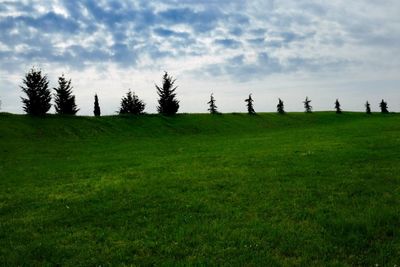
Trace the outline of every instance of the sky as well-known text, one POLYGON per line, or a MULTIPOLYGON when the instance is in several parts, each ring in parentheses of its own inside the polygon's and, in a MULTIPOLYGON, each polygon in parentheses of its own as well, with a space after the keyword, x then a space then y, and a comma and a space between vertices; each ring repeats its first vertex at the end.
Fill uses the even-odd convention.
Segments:
POLYGON ((94 93, 98 94, 103 114, 113 115, 119 108, 121 97, 131 88, 146 104, 146 113, 156 112, 158 98, 154 84, 160 84, 164 70, 177 79, 177 97, 180 101, 180 112, 207 113, 207 103, 212 92, 220 112, 246 112, 245 100, 251 92, 256 112, 274 112, 279 98, 283 99, 287 111, 302 111, 305 97, 309 97, 314 110, 332 110, 336 99, 340 100, 344 110, 362 111, 367 100, 371 103, 373 110, 377 111, 380 100, 385 98, 391 111, 400 111, 400 0, 333 0, 329 1, 315 0, 207 0, 24 0, 18 1, 0 0, 0 96, 2 112, 23 113, 21 101, 22 92, 20 88, 24 75, 33 67, 40 69, 50 79, 50 88, 57 87, 57 77, 63 74, 71 80, 80 115, 92 115, 94 93))

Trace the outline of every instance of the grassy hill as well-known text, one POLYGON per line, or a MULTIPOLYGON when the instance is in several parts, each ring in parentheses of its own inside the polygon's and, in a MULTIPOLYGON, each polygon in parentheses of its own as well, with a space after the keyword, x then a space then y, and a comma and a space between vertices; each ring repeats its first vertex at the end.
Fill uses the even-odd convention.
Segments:
POLYGON ((322 112, 310 114, 291 113, 281 116, 274 114, 251 116, 240 114, 209 115, 205 114, 184 114, 169 118, 153 115, 137 117, 57 117, 35 118, 20 115, 0 114, 0 265, 67 265, 71 266, 144 265, 264 265, 375 266, 393 266, 400 263, 400 115, 348 113, 340 115, 322 112))

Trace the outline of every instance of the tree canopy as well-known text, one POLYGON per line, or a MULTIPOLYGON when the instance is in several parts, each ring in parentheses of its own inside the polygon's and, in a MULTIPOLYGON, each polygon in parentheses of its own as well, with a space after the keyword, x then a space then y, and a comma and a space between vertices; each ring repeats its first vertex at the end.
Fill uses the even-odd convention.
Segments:
POLYGON ((27 96, 27 98, 21 97, 23 104, 23 108, 26 113, 32 115, 43 115, 47 113, 51 107, 51 93, 48 87, 49 82, 46 75, 42 75, 42 71, 32 68, 25 76, 23 80, 24 85, 20 87, 27 96))
POLYGON ((94 116, 98 117, 99 116, 101 115, 101 111, 100 109, 99 102, 97 94, 95 94, 94 99, 95 99, 94 102, 94 116))
POLYGON ((175 92, 177 88, 175 85, 176 80, 171 76, 169 76, 167 72, 165 72, 163 77, 162 86, 155 85, 159 96, 159 100, 158 101, 159 105, 157 109, 160 114, 168 115, 172 115, 176 114, 179 108, 179 102, 176 98, 176 94, 175 92))
POLYGON ((312 100, 307 99, 309 98, 307 96, 304 102, 303 101, 305 110, 306 113, 311 113, 312 111, 312 106, 310 105, 311 101, 312 100))
POLYGON ((366 111, 367 114, 371 114, 370 102, 369 104, 368 100, 365 105, 366 111))
POLYGON ((143 101, 139 99, 137 95, 133 92, 133 93, 129 90, 127 94, 122 98, 121 103, 119 114, 133 114, 135 115, 142 114, 145 108, 145 105, 143 101))
POLYGON ((208 111, 212 114, 218 114, 217 107, 215 103, 216 102, 214 98, 213 94, 211 94, 210 99, 210 101, 206 103, 210 105, 209 106, 208 111))
POLYGON ((280 114, 285 114, 284 108, 284 104, 282 100, 279 98, 279 101, 277 107, 277 112, 280 114))
POLYGON ((381 113, 389 113, 388 108, 387 102, 385 102, 382 98, 381 104, 380 102, 381 113))
POLYGON ((62 76, 58 78, 58 87, 54 88, 56 92, 55 97, 55 109, 57 114, 65 115, 75 115, 79 110, 76 105, 75 102, 75 97, 76 96, 72 95, 72 91, 71 80, 67 80, 62 74, 62 76))
POLYGON ((253 105, 254 100, 252 98, 252 94, 249 94, 249 97, 246 99, 245 100, 247 106, 248 114, 253 115, 257 113, 255 111, 253 105))
POLYGON ((342 112, 340 103, 338 99, 336 99, 335 104, 335 109, 337 114, 341 114, 342 112))

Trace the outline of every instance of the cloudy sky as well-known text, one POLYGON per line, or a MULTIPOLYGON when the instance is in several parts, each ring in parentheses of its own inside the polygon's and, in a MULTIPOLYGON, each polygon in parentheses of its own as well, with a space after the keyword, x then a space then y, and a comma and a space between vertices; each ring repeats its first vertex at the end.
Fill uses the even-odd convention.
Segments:
POLYGON ((156 112, 157 96, 154 84, 159 84, 164 70, 177 78, 178 97, 181 102, 180 112, 206 112, 209 96, 213 92, 221 112, 242 112, 246 111, 244 99, 252 92, 256 111, 275 111, 278 97, 283 99, 288 111, 302 111, 302 100, 307 96, 311 98, 315 110, 332 110, 335 99, 339 98, 345 110, 363 110, 365 101, 369 100, 376 111, 381 98, 387 99, 391 111, 400 111, 400 0, 333 0, 329 1, 315 0, 211 0, 205 1, 193 0, 0 0, 0 98, 2 102, 1 111, 22 113, 20 97, 22 93, 19 86, 24 75, 33 65, 48 75, 51 87, 56 86, 57 77, 63 73, 72 80, 81 116, 92 114, 94 93, 98 93, 103 114, 114 114, 118 107, 121 96, 130 88, 147 103, 146 112, 156 112))

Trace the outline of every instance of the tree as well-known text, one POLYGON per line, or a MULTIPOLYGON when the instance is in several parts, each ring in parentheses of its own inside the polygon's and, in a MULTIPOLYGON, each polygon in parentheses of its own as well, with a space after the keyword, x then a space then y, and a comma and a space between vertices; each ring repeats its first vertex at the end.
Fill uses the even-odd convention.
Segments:
POLYGON ((72 91, 71 80, 66 80, 63 73, 63 75, 62 76, 58 78, 58 87, 53 89, 56 91, 55 98, 55 105, 56 113, 62 115, 75 115, 79 110, 76 105, 75 102, 75 97, 76 96, 72 95, 72 91))
POLYGON ((145 105, 143 101, 139 99, 137 95, 129 90, 125 97, 122 98, 121 103, 119 114, 133 114, 135 115, 142 114, 145 108, 145 105))
POLYGON ((210 101, 206 103, 209 104, 209 107, 208 112, 209 110, 211 114, 218 114, 217 107, 215 104, 216 101, 215 100, 213 96, 213 94, 211 94, 210 99, 210 101))
POLYGON ((382 98, 381 104, 380 102, 381 113, 389 113, 388 109, 387 102, 385 102, 382 98))
POLYGON ((48 112, 51 107, 51 93, 48 87, 49 82, 46 75, 42 75, 41 70, 36 70, 32 68, 29 73, 26 74, 23 80, 24 86, 20 86, 21 90, 28 96, 25 98, 21 97, 23 104, 23 108, 26 113, 32 115, 44 115, 48 112))
POLYGON ((284 109, 284 105, 283 101, 279 98, 279 101, 277 107, 277 111, 279 114, 283 114, 285 113, 284 109))
POLYGON ((365 105, 366 109, 366 114, 371 114, 370 102, 369 104, 368 100, 365 105))
POLYGON ((159 105, 157 109, 160 114, 168 115, 172 115, 176 114, 179 108, 179 102, 176 98, 175 90, 178 88, 174 85, 176 80, 169 76, 167 72, 166 71, 163 77, 163 83, 162 87, 155 85, 159 96, 159 100, 158 101, 159 105))
POLYGON ((339 114, 341 114, 342 113, 341 106, 338 99, 336 99, 335 104, 336 113, 339 114))
POLYGON ((101 111, 100 108, 97 94, 95 94, 94 109, 94 116, 96 116, 96 117, 101 115, 101 111))
POLYGON ((305 110, 306 113, 311 113, 312 111, 312 106, 310 105, 311 101, 312 100, 307 99, 309 98, 307 96, 304 102, 303 101, 305 110))
POLYGON ((254 111, 253 104, 254 100, 252 98, 252 94, 250 94, 248 98, 249 99, 245 99, 245 102, 247 102, 246 106, 247 105, 248 114, 252 115, 256 114, 255 109, 254 111))

